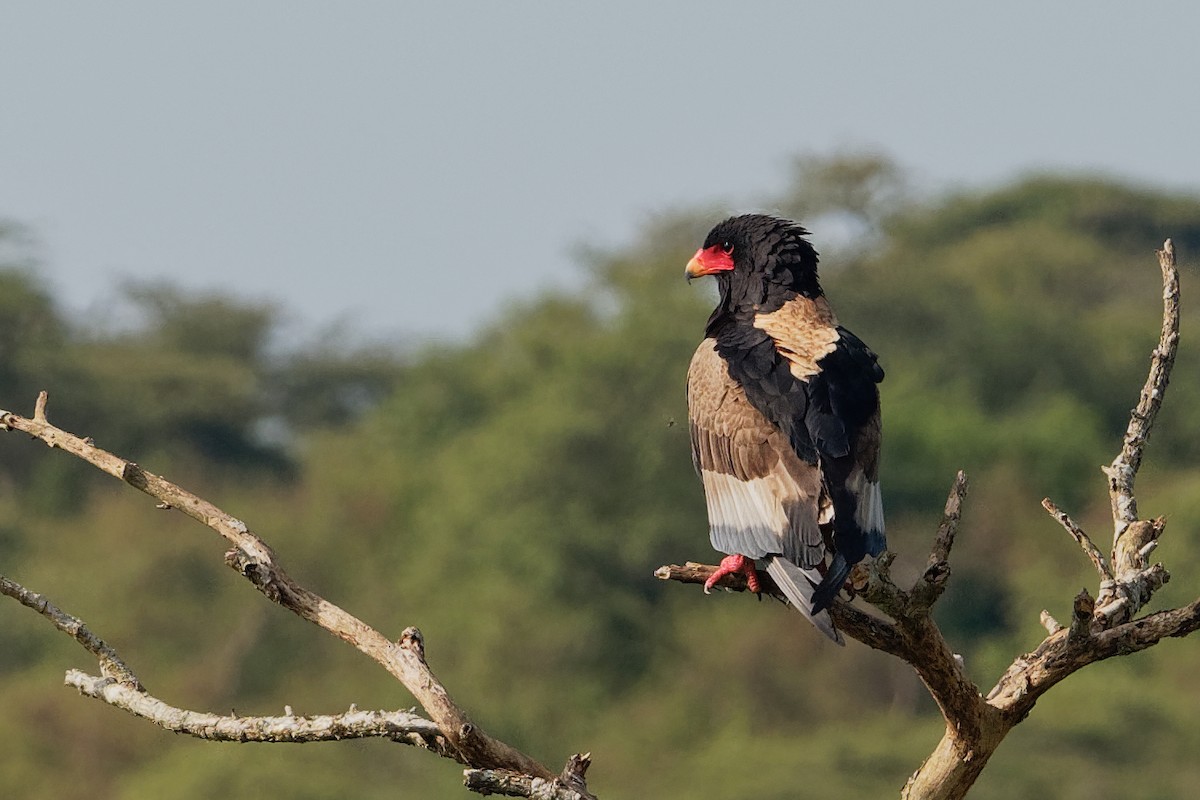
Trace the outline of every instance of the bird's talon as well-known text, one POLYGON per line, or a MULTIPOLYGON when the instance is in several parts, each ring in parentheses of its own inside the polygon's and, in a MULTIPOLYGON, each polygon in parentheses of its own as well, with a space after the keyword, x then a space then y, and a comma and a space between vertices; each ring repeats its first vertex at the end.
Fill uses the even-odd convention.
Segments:
POLYGON ((761 594, 761 587, 754 564, 754 560, 741 555, 729 555, 723 559, 715 572, 705 581, 704 588, 705 594, 710 594, 712 588, 718 584, 726 575, 741 574, 745 578, 748 590, 757 594, 761 594))

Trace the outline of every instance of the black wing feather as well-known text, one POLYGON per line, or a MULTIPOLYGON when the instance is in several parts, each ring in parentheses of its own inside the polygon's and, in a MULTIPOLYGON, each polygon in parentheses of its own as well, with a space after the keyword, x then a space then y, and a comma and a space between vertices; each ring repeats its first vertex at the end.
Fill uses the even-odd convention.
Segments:
POLYGON ((875 355, 856 335, 838 325, 839 338, 835 350, 818 362, 821 371, 807 382, 808 407, 803 421, 817 450, 826 458, 837 459, 848 456, 853 435, 878 412, 879 404, 877 385, 885 375, 875 355))

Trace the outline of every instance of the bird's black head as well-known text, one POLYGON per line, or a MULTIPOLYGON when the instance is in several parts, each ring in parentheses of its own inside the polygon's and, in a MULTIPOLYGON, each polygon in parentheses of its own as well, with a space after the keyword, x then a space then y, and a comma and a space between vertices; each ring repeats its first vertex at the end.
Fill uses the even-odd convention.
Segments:
POLYGON ((718 309, 770 312, 797 294, 815 298, 821 294, 817 273, 818 254, 806 237, 809 232, 797 223, 766 215, 751 214, 728 218, 714 227, 687 266, 686 278, 714 275, 721 293, 721 303, 718 309))

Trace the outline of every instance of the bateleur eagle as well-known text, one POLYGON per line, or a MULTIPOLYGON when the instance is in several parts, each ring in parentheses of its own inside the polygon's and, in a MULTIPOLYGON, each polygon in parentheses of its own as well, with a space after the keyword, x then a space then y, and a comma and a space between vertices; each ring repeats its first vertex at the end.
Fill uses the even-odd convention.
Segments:
POLYGON ((722 575, 737 571, 746 574, 752 591, 759 590, 755 562, 759 559, 790 601, 830 638, 843 642, 826 611, 846 581, 852 565, 885 549, 884 521, 878 475, 881 430, 878 386, 884 374, 874 353, 850 331, 840 326, 818 282, 817 254, 799 223, 764 215, 746 215, 729 218, 714 227, 687 266, 686 277, 714 276, 721 295, 688 370, 687 389, 693 460, 704 485, 712 546, 728 554, 706 586, 706 592, 722 575))

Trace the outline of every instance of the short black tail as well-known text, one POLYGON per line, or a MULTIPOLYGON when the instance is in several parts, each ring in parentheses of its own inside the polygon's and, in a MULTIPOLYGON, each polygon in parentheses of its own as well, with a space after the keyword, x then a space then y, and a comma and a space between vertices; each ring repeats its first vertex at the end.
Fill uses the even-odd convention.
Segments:
POLYGON ((850 572, 851 564, 845 559, 841 553, 836 553, 821 582, 817 587, 812 596, 812 614, 818 614, 828 608, 843 586, 850 572))
POLYGON ((804 569, 780 556, 771 556, 766 559, 766 569, 793 606, 809 619, 817 629, 839 645, 845 645, 844 639, 834 626, 828 612, 816 613, 812 611, 811 596, 820 574, 814 569, 804 569))

